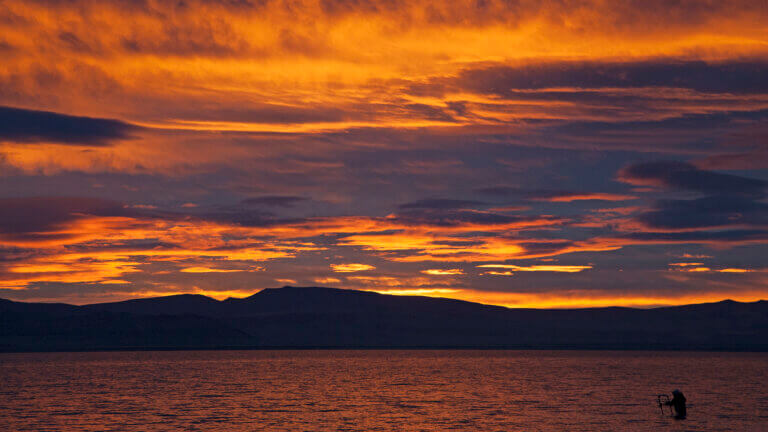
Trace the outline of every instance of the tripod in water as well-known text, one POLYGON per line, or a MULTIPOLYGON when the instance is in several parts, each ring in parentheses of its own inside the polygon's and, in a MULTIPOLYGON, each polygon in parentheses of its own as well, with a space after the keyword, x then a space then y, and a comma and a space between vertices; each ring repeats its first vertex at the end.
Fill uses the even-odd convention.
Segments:
POLYGON ((664 406, 669 406, 670 415, 673 415, 672 408, 669 403, 670 399, 668 395, 664 394, 659 394, 658 396, 657 394, 657 399, 658 405, 661 411, 661 414, 664 415, 665 413, 664 406))
POLYGON ((686 419, 686 399, 680 390, 676 389, 672 393, 673 399, 671 399, 665 394, 657 395, 657 402, 662 413, 664 416, 664 406, 670 406, 670 414, 674 416, 675 419, 686 419), (672 411, 674 407, 674 413, 672 411))

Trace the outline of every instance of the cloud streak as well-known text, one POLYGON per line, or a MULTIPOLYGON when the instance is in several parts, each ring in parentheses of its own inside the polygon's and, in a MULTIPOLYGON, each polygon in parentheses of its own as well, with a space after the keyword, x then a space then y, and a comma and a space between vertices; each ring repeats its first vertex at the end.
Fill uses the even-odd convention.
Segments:
POLYGON ((67 115, 53 112, 23 109, 4 106, 0 106, 0 141, 6 141, 22 143, 53 143, 78 146, 106 146, 115 141, 129 138, 132 132, 138 130, 136 126, 117 120, 67 115))

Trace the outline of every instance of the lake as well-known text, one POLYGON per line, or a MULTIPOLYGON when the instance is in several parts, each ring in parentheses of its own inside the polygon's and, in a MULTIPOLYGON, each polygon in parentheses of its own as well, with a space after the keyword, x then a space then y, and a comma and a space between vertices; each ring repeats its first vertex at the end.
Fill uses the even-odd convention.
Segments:
POLYGON ((73 430, 146 431, 188 430, 215 431, 254 430, 383 430, 426 431, 462 430, 503 431, 694 430, 768 430, 768 354, 760 353, 557 351, 310 351, 209 351, 42 353, 0 354, 0 430, 21 431, 73 430), (668 393, 679 387, 688 398, 688 419, 680 421, 661 414, 655 398, 658 393, 668 393))

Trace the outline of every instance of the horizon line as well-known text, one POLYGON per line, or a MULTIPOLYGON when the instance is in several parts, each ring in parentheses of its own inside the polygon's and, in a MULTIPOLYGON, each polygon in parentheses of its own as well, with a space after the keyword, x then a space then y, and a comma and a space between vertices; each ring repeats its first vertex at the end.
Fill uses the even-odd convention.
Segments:
MULTIPOLYGON (((6 300, 21 303, 50 304, 65 304, 79 307, 84 306, 180 296, 202 296, 218 302, 234 299, 244 299, 255 295, 267 290, 277 290, 289 288, 302 289, 330 289, 334 290, 372 293, 389 296, 431 298, 459 301, 486 306, 501 307, 508 309, 547 310, 566 310, 620 308, 642 310, 731 302, 743 304, 756 303, 768 300, 761 297, 745 300, 732 297, 722 297, 708 298, 683 302, 661 303, 617 303, 598 302, 600 299, 579 298, 573 299, 571 303, 564 303, 560 306, 552 305, 537 307, 526 304, 522 305, 514 305, 486 302, 453 296, 429 294, 420 289, 408 290, 380 290, 345 288, 309 285, 301 286, 286 285, 279 287, 268 287, 246 292, 238 290, 243 295, 226 295, 235 293, 231 291, 209 291, 199 290, 188 292, 144 292, 148 294, 121 299, 92 302, 82 302, 18 300, 0 297, 0 300, 6 300), (226 293, 223 295, 215 294, 226 293)), ((497 293, 501 294, 520 294, 518 293, 497 293)))

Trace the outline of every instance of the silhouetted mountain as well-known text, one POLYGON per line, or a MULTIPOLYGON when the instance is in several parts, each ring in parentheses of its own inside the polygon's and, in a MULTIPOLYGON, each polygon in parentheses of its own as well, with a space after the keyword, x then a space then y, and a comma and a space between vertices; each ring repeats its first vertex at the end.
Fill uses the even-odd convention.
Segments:
POLYGON ((159 314, 192 314, 216 317, 234 317, 276 315, 295 313, 315 313, 370 312, 374 313, 389 312, 396 313, 408 310, 425 313, 430 312, 447 313, 461 311, 472 312, 483 310, 509 311, 507 308, 486 305, 450 299, 412 296, 399 296, 385 295, 372 292, 316 287, 287 287, 273 289, 266 289, 246 298, 229 298, 220 302, 205 296, 188 294, 105 303, 82 306, 84 310, 93 310, 154 315, 159 314))
POLYGON ((0 351, 47 350, 267 348, 530 348, 551 349, 676 349, 768 351, 768 302, 742 303, 732 301, 652 309, 606 308, 561 310, 513 309, 442 298, 385 295, 368 292, 315 287, 305 288, 284 287, 279 289, 265 289, 247 298, 219 301, 200 295, 179 295, 82 306, 14 302, 0 299, 0 351))
POLYGON ((116 312, 129 313, 148 315, 177 315, 188 314, 205 316, 209 315, 220 306, 220 302, 216 300, 202 295, 186 294, 176 295, 152 298, 135 299, 119 302, 95 304, 82 306, 82 309, 90 311, 116 312))

